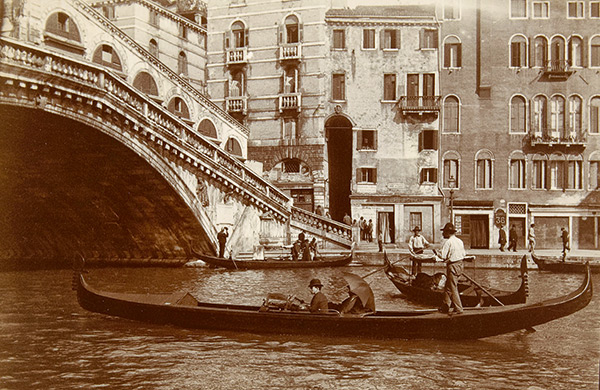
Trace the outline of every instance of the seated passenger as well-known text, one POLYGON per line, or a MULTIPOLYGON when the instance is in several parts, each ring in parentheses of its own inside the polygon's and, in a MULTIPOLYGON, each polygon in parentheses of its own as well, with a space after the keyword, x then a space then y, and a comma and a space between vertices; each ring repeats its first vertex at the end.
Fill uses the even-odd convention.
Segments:
POLYGON ((363 302, 357 294, 350 290, 350 286, 348 286, 348 291, 349 297, 342 302, 337 309, 339 310, 341 314, 358 314, 371 313, 375 312, 375 304, 373 294, 369 295, 365 304, 363 302))
POLYGON ((308 308, 311 313, 324 313, 328 312, 328 301, 325 295, 321 292, 322 284, 319 279, 312 279, 309 284, 309 287, 313 296, 309 307, 308 308))

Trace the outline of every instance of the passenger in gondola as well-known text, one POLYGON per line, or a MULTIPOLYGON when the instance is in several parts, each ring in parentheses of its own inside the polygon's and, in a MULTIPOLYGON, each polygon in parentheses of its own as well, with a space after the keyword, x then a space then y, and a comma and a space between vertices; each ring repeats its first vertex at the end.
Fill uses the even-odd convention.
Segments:
POLYGON ((315 237, 313 237, 313 238, 310 242, 309 246, 310 252, 310 260, 313 261, 316 259, 317 247, 317 242, 315 237))
POLYGON ((311 280, 309 284, 309 288, 313 296, 309 306, 304 305, 299 308, 306 310, 307 309, 312 313, 327 313, 329 309, 328 300, 324 293, 321 290, 323 286, 320 280, 315 278, 311 280))
POLYGON ((303 232, 300 232, 297 239, 293 244, 292 247, 292 260, 296 261, 301 259, 303 257, 303 253, 306 239, 305 240, 305 236, 303 232))
POLYGON ((341 314, 360 314, 371 313, 375 312, 375 303, 374 298, 371 294, 368 298, 367 302, 364 304, 360 297, 350 289, 350 286, 348 286, 348 292, 349 296, 336 308, 341 314))

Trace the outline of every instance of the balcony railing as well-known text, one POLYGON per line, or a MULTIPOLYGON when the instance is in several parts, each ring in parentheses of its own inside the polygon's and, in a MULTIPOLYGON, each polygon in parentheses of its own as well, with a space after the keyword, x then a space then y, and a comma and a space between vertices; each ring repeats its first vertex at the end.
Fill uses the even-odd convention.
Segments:
POLYGON ((572 131, 562 134, 557 131, 550 129, 546 131, 534 131, 529 135, 531 146, 542 145, 551 146, 555 145, 576 146, 585 146, 587 143, 587 132, 583 131, 580 132, 572 131))
POLYGON ((294 43, 292 44, 284 44, 280 45, 279 50, 279 58, 281 61, 288 60, 301 60, 301 48, 302 48, 300 43, 294 43))
POLYGON ((441 96, 402 96, 399 101, 399 105, 401 110, 406 113, 407 112, 423 113, 426 112, 436 112, 440 111, 441 105, 440 107, 441 96))
POLYGON ((564 60, 551 60, 547 62, 544 72, 549 78, 556 79, 566 79, 574 72, 570 70, 570 65, 568 61, 564 60))
POLYGON ((238 97, 226 97, 226 111, 230 113, 240 113, 246 115, 247 113, 247 102, 248 98, 245 96, 238 97))
POLYGON ((248 51, 247 47, 242 47, 240 48, 233 48, 227 49, 226 54, 226 65, 242 64, 247 63, 248 59, 248 51))
POLYGON ((283 112, 285 110, 295 110, 300 111, 301 105, 301 93, 285 93, 279 95, 279 102, 278 107, 280 112, 283 112))

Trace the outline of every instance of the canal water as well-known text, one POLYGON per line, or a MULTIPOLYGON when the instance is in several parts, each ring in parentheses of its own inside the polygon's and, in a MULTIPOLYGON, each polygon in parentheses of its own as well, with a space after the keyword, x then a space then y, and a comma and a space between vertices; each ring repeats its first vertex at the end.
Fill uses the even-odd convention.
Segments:
MULTIPOLYGON (((147 324, 87 312, 79 307, 71 287, 71 273, 67 270, 0 272, 0 389, 224 389, 576 389, 598 389, 600 349, 600 303, 597 295, 585 309, 570 316, 537 327, 534 333, 519 332, 475 341, 395 340, 390 341, 355 338, 332 338, 193 330, 147 324)), ((308 281, 315 276, 323 281, 325 294, 332 300, 341 300, 345 296, 342 269, 362 276, 371 273, 375 267, 348 267, 340 269, 231 271, 200 267, 174 269, 152 268, 148 269, 118 268, 93 269, 86 275, 90 284, 101 289, 124 292, 170 292, 187 289, 202 301, 259 304, 268 292, 292 293, 309 300, 308 281)), ((564 275, 530 271, 530 302, 560 295, 577 288, 583 275, 564 275)), ((418 307, 403 300, 381 271, 367 277, 374 291, 378 310, 418 307)), ((480 270, 468 269, 470 275, 485 284, 511 290, 519 287, 518 270, 480 270)), ((600 277, 595 275, 594 284, 600 287, 600 277)))

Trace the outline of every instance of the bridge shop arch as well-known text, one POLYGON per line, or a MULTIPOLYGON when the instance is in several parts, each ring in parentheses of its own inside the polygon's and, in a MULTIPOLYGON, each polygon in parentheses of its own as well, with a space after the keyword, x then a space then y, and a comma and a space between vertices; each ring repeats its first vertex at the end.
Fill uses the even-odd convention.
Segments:
POLYGON ((337 114, 328 118, 325 123, 325 131, 327 142, 328 173, 329 183, 329 210, 333 219, 340 221, 343 219, 345 213, 351 214, 350 200, 352 175, 352 145, 353 141, 352 130, 353 126, 351 121, 345 115, 337 114))

